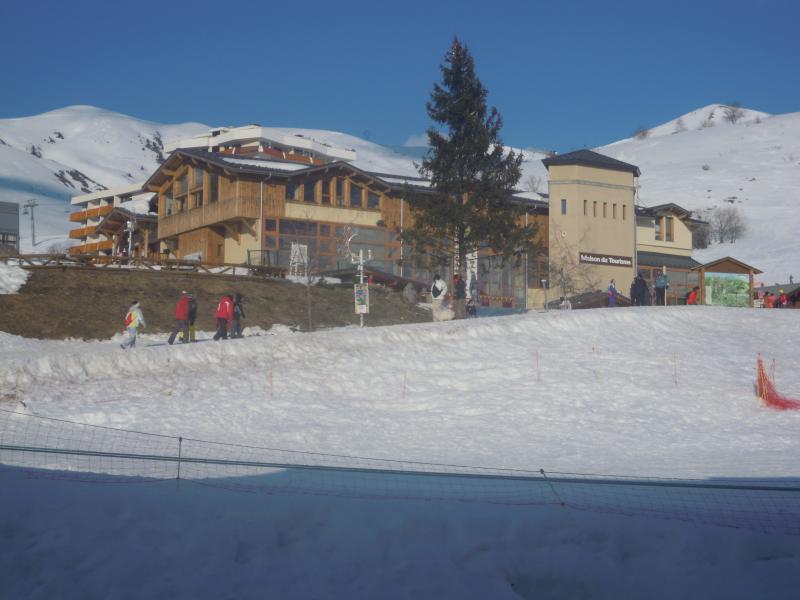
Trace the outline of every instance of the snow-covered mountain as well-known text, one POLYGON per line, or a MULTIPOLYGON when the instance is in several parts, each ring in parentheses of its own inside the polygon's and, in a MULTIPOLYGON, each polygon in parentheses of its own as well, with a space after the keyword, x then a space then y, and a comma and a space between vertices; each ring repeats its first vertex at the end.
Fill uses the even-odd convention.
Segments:
MULTIPOLYGON (((55 242, 63 242, 67 240, 69 204, 71 196, 144 180, 156 167, 163 156, 163 143, 165 139, 188 137, 209 128, 201 124, 162 125, 89 106, 73 106, 34 116, 0 120, 0 200, 22 203, 33 198, 40 204, 36 211, 37 244, 35 251, 42 251, 55 242)), ((22 251, 32 251, 29 222, 23 218, 21 225, 22 251)))
MULTIPOLYGON (((730 203, 739 208, 749 229, 735 244, 718 244, 697 253, 700 261, 730 254, 765 271, 764 282, 787 281, 789 274, 800 275, 800 265, 792 264, 796 230, 800 227, 800 213, 796 208, 800 191, 800 112, 776 116, 743 108, 735 125, 726 118, 726 106, 715 103, 649 129, 648 135, 629 138, 596 149, 600 152, 637 165, 642 169, 639 194, 641 204, 652 205, 673 202, 704 215, 712 208, 730 203)), ((161 125, 89 106, 74 106, 31 117, 0 120, 0 199, 22 202, 33 197, 41 204, 37 211, 37 250, 43 250, 53 241, 66 241, 69 196, 145 179, 162 158, 164 142, 189 137, 210 128, 202 124, 161 125)), ((274 134, 299 135, 338 147, 356 149, 358 167, 375 172, 413 175, 424 148, 388 147, 341 132, 283 127, 266 129, 274 134)), ((540 161, 546 154, 532 149, 515 149, 524 153, 523 174, 519 188, 546 192, 547 173, 540 161)), ((29 222, 21 222, 23 250, 31 250, 29 222)))
POLYGON ((719 117, 720 105, 712 105, 655 128, 650 136, 643 139, 631 138, 600 148, 596 151, 641 167, 639 197, 642 204, 649 206, 673 202, 704 217, 716 207, 731 205, 737 207, 747 226, 747 232, 734 243, 715 244, 704 250, 696 251, 695 258, 704 262, 731 255, 764 271, 757 279, 768 284, 786 282, 791 273, 797 278, 800 274, 797 231, 800 226, 800 112, 771 116, 746 110, 745 117, 734 125, 719 117), (688 125, 716 118, 716 126, 692 128, 673 134, 657 133, 672 130, 680 119, 688 125))

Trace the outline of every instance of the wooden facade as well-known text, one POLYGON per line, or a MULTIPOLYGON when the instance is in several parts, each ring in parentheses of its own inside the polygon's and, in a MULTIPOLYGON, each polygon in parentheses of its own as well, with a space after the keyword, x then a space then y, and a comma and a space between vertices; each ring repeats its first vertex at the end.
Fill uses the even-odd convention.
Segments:
MULTIPOLYGON (((427 193, 427 183, 417 178, 408 178, 367 173, 343 161, 299 168, 293 163, 277 162, 269 156, 245 158, 203 151, 176 150, 147 183, 147 188, 158 194, 158 235, 164 254, 176 259, 198 259, 205 263, 245 264, 287 268, 290 261, 292 244, 300 244, 307 252, 310 267, 319 273, 353 269, 345 243, 354 235, 348 247, 354 254, 361 250, 371 257, 370 266, 377 271, 418 281, 428 281, 431 271, 413 266, 399 238, 399 232, 413 223, 413 217, 405 196, 411 188, 415 193, 427 193)), ((517 262, 511 266, 505 265, 489 251, 480 251, 479 258, 481 277, 490 289, 485 295, 485 304, 518 306, 524 303, 531 271, 538 287, 541 272, 546 266, 546 260, 517 262)), ((539 224, 547 241, 547 211, 540 206, 522 218, 539 224)), ((448 269, 430 266, 448 276, 452 275, 448 269)))

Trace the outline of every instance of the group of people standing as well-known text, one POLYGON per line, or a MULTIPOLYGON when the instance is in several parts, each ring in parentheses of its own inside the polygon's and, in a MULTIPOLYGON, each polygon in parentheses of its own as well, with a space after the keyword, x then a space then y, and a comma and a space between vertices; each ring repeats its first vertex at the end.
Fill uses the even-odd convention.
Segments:
MULTIPOLYGON (((470 285, 470 306, 467 305, 467 283, 462 275, 456 273, 453 278, 452 315, 446 307, 445 301, 449 287, 437 272, 430 287, 433 321, 440 321, 453 319, 464 319, 468 316, 476 316, 474 302, 477 289, 475 285, 470 285)), ((472 276, 472 284, 476 282, 476 278, 472 276)))
POLYGON ((763 308, 789 308, 789 298, 782 288, 779 290, 780 295, 777 297, 775 293, 767 292, 763 298, 763 308))
MULTIPOLYGON (((239 338, 243 337, 242 321, 245 317, 242 293, 222 295, 214 315, 216 322, 216 330, 213 340, 228 339, 228 330, 230 325, 230 338, 239 338)), ((177 338, 183 343, 196 342, 196 333, 195 324, 197 316, 197 300, 190 292, 183 290, 180 297, 175 306, 174 316, 175 321, 167 343, 172 346, 177 338)), ((127 311, 124 321, 128 337, 120 346, 123 349, 135 347, 138 329, 147 327, 139 300, 134 300, 127 311)))
MULTIPOLYGON (((635 276, 630 288, 630 295, 631 305, 636 306, 647 306, 651 305, 653 301, 653 297, 643 274, 640 272, 635 276)), ((655 296, 655 305, 662 306, 666 306, 666 291, 669 287, 669 280, 665 274, 661 273, 656 276, 653 287, 655 296)), ((607 305, 612 308, 617 305, 618 291, 615 284, 615 280, 611 279, 608 286, 607 291, 608 300, 607 305)), ((686 305, 696 305, 699 300, 699 286, 695 286, 685 295, 686 305)))

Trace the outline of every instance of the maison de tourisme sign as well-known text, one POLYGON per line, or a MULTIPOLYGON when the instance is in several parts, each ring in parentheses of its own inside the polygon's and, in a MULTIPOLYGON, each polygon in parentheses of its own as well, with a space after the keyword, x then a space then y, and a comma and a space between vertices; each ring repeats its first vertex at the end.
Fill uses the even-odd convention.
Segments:
POLYGON ((631 257, 597 254, 585 252, 579 252, 579 262, 581 263, 608 266, 632 267, 633 263, 631 257))

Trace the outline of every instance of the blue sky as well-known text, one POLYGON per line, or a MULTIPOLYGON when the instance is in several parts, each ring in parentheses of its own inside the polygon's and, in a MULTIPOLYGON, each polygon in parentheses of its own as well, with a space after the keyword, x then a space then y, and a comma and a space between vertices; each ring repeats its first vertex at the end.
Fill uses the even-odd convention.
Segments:
POLYGON ((434 82, 440 79, 438 67, 454 35, 468 45, 475 59, 477 72, 504 119, 503 139, 508 144, 562 151, 601 145, 627 136, 640 126, 653 126, 710 103, 738 101, 746 107, 771 113, 800 112, 800 3, 788 0, 663 2, 556 0, 547 1, 359 1, 207 2, 9 1, 0 2, 0 118, 25 116, 73 104, 89 104, 159 122, 199 121, 211 125, 259 124, 333 129, 397 146, 424 132, 429 123, 424 106, 434 82))

